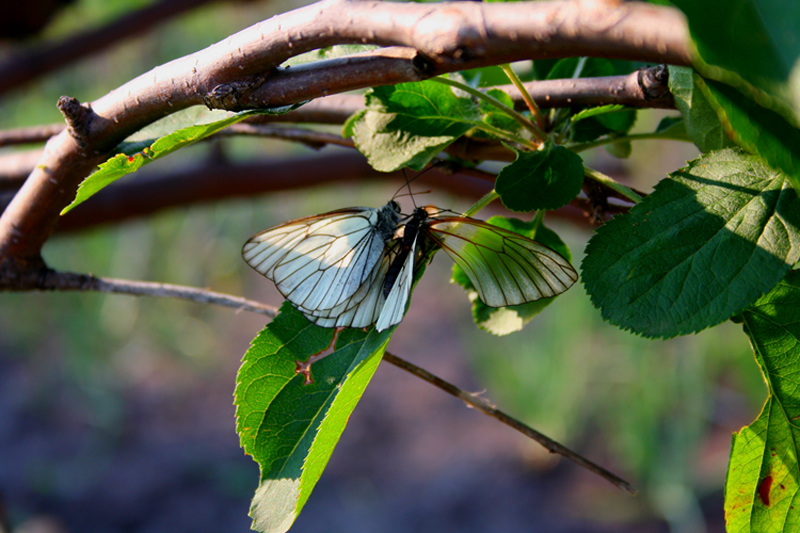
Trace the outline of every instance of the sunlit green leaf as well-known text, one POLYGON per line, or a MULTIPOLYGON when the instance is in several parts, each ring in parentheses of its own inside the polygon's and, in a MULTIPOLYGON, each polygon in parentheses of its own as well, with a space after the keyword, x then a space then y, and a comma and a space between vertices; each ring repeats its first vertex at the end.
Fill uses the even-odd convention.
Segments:
POLYGON ((800 190, 800 131, 778 114, 759 105, 731 87, 718 82, 699 79, 697 83, 717 113, 728 134, 736 143, 752 153, 758 154, 769 164, 785 172, 792 181, 795 189, 800 190))
POLYGON ((573 123, 595 116, 622 110, 626 107, 622 105, 614 104, 616 105, 607 105, 589 108, 582 110, 570 117, 570 119, 573 123))
MULTIPOLYGON (((231 125, 241 121, 250 116, 258 114, 282 114, 298 107, 303 104, 299 104, 268 110, 251 111, 235 114, 213 122, 186 127, 170 133, 161 137, 133 153, 119 153, 99 166, 98 170, 83 180, 72 203, 62 210, 61 215, 63 215, 121 177, 134 172, 143 166, 203 139, 208 137, 231 125)), ((127 149, 133 148, 138 150, 141 144, 126 144, 127 149)))
POLYGON ((759 417, 753 423, 734 435, 725 489, 725 511, 727 531, 731 533, 780 533, 799 530, 800 526, 800 509, 795 502, 800 494, 800 469, 798 462, 800 431, 797 421, 800 416, 800 386, 796 377, 800 369, 800 271, 791 271, 782 282, 741 315, 743 325, 755 352, 755 356, 768 385, 769 397, 759 417))
POLYGON ((310 495, 342 433, 349 417, 379 363, 393 328, 379 334, 373 329, 345 329, 338 334, 333 352, 311 365, 312 383, 307 383, 304 375, 296 371, 299 364, 329 347, 336 331, 314 326, 288 303, 284 303, 280 313, 255 339, 244 357, 237 379, 235 394, 237 426, 243 448, 260 465, 261 479, 251 506, 254 530, 275 533, 288 530, 310 495))
POLYGON ((371 166, 377 170, 387 172, 394 171, 406 166, 420 171, 433 157, 480 121, 481 115, 478 107, 470 98, 458 97, 449 86, 430 80, 420 82, 378 87, 368 90, 366 97, 366 110, 357 114, 349 120, 344 129, 345 136, 351 136, 359 150, 366 156, 371 166))

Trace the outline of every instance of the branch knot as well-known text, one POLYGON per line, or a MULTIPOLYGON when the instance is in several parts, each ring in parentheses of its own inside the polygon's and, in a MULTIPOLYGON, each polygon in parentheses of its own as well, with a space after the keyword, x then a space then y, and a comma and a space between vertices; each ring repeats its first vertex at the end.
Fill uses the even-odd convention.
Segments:
POLYGON ((90 104, 82 104, 75 98, 68 96, 61 96, 58 101, 57 106, 61 112, 65 119, 69 133, 81 148, 85 148, 87 144, 87 139, 89 136, 91 123, 95 115, 91 108, 90 104))
POLYGON ((203 97, 204 104, 210 109, 222 109, 232 111, 241 111, 251 108, 243 104, 242 100, 262 86, 270 75, 270 72, 268 72, 249 77, 235 80, 230 82, 217 85, 203 97))

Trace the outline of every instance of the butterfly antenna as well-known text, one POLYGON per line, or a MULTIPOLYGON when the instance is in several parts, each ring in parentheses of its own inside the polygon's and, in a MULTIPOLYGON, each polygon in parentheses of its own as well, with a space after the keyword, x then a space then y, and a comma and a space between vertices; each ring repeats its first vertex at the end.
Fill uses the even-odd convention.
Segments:
MULTIPOLYGON (((417 207, 414 198, 414 194, 410 186, 411 182, 415 180, 432 169, 444 163, 438 160, 437 162, 432 164, 412 178, 409 179, 405 168, 401 169, 405 179, 405 184, 398 188, 392 198, 396 198, 409 195, 415 208, 417 207), (398 194, 404 187, 408 187, 408 194, 398 194)), ((426 190, 415 194, 424 194, 431 193, 433 190, 426 190)))

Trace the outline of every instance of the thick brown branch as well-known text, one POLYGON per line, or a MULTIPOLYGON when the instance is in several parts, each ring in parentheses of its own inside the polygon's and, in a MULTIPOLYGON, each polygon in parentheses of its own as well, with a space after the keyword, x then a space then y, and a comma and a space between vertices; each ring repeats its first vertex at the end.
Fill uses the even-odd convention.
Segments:
MULTIPOLYGON (((626 75, 606 77, 535 81, 524 83, 526 89, 536 102, 539 108, 575 107, 615 104, 641 108, 674 108, 674 101, 662 76, 666 71, 664 67, 654 67, 626 75)), ((259 115, 246 119, 245 123, 254 124, 280 122, 328 124, 342 124, 351 116, 364 108, 364 96, 355 94, 336 94, 318 98, 289 113, 276 115, 259 115)), ((28 128, 0 131, 0 146, 44 142, 65 129, 63 123, 28 128)), ((282 92, 281 85, 290 82, 301 85, 311 80, 305 78, 307 74, 294 70, 285 72, 271 81, 271 92, 278 94, 282 92)), ((522 96, 515 86, 510 84, 496 87, 510 94, 518 110, 525 108, 522 96)), ((335 67, 325 62, 313 64, 320 74, 335 67)), ((307 72, 313 70, 309 64, 307 72)))
MULTIPOLYGON (((143 126, 174 111, 199 103, 217 86, 238 82, 238 101, 243 101, 249 94, 245 81, 254 80, 252 91, 265 90, 271 83, 262 76, 293 55, 333 44, 365 42, 387 46, 406 46, 418 51, 413 79, 473 67, 525 59, 574 55, 608 56, 687 65, 690 58, 685 21, 677 10, 640 3, 623 3, 612 9, 607 3, 564 2, 403 4, 365 0, 326 0, 259 23, 209 48, 152 70, 91 104, 95 116, 84 139, 86 150, 63 132, 48 142, 44 157, 0 219, 0 262, 8 257, 35 258, 54 226, 60 210, 70 202, 80 181, 104 158, 100 155, 143 126)), ((273 105, 283 105, 329 93, 325 86, 313 85, 289 98, 269 102, 273 105)), ((352 86, 363 86, 361 79, 351 79, 352 86)), ((368 65, 363 65, 364 76, 372 76, 368 65)), ((393 83, 402 79, 386 74, 393 83)))

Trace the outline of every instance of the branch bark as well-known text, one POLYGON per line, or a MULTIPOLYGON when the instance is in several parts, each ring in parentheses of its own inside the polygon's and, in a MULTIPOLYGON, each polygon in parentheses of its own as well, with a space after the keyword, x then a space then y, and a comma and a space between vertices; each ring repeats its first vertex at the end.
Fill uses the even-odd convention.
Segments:
MULTIPOLYGON (((192 105, 211 102, 236 108, 249 100, 261 102, 259 91, 270 91, 273 70, 292 55, 335 44, 364 43, 412 48, 417 52, 381 57, 360 64, 360 74, 336 86, 339 91, 376 83, 371 65, 395 65, 383 73, 383 82, 412 81, 447 72, 524 59, 581 55, 623 58, 688 65, 690 58, 685 20, 678 10, 641 3, 610 4, 602 2, 545 2, 512 4, 461 2, 438 4, 399 4, 366 0, 327 0, 266 20, 202 51, 160 66, 92 103, 78 142, 64 131, 47 143, 42 160, 0 218, 0 259, 7 274, 37 263, 41 247, 51 232, 62 208, 70 202, 80 181, 124 138, 158 118, 192 105)), ((300 90, 267 100, 267 105, 283 105, 331 93, 325 84, 311 84, 300 90)))
MULTIPOLYGON (((533 81, 523 84, 540 109, 564 107, 597 106, 615 104, 629 107, 675 109, 674 100, 668 89, 665 66, 642 69, 627 75, 605 77, 533 81)), ((342 124, 352 115, 364 108, 364 97, 356 94, 337 94, 318 98, 291 112, 278 115, 263 114, 246 119, 244 123, 255 124, 279 122, 329 124, 342 124)), ((45 142, 65 129, 63 123, 0 131, 0 147, 4 146, 45 142)), ((513 84, 495 87, 510 94, 517 110, 525 109, 523 97, 513 84)), ((303 78, 318 79, 317 75, 302 74, 294 77, 285 75, 280 80, 280 84, 292 83, 303 84, 310 80, 303 78)), ((311 71, 323 75, 324 71, 339 69, 335 66, 320 61, 311 71)), ((276 94, 282 92, 277 78, 270 83, 276 87, 270 89, 276 94)), ((4 166, 0 160, 0 173, 4 166)))

